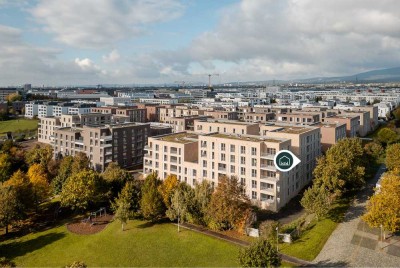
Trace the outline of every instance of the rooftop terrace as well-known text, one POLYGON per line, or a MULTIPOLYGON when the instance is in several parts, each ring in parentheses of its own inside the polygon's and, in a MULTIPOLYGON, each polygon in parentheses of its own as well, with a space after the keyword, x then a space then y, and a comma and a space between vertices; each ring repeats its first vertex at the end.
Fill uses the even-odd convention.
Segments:
POLYGON ((163 136, 157 139, 159 140, 178 143, 185 144, 194 142, 198 140, 198 136, 197 134, 189 133, 183 132, 185 133, 179 133, 163 136))
POLYGON ((215 134, 207 135, 211 137, 221 138, 225 138, 230 139, 247 141, 258 142, 269 142, 280 143, 286 140, 284 139, 278 139, 265 137, 261 136, 243 135, 238 135, 217 133, 215 134))

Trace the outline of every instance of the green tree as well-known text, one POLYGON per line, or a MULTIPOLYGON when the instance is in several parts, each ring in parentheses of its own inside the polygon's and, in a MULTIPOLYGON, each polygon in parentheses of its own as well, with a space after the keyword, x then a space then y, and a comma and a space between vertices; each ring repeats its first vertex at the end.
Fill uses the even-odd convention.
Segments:
POLYGON ((72 174, 76 174, 82 171, 90 169, 89 168, 89 164, 90 162, 86 154, 82 152, 78 152, 73 158, 73 161, 71 169, 72 174))
POLYGON ((272 246, 271 243, 264 239, 259 239, 248 247, 241 250, 239 254, 239 262, 242 267, 279 267, 281 264, 281 260, 275 247, 272 246))
POLYGON ((116 163, 115 162, 111 162, 106 168, 102 175, 102 176, 109 187, 110 188, 112 197, 114 197, 118 195, 118 194, 124 186, 126 182, 130 179, 130 173, 123 169, 116 163))
POLYGON ((16 192, 12 187, 0 186, 0 225, 5 228, 6 234, 8 234, 9 229, 9 225, 13 223, 17 218, 18 214, 18 198, 16 192))
POLYGON ((173 192, 170 201, 170 206, 166 213, 170 220, 175 220, 179 217, 179 222, 184 222, 192 218, 193 211, 194 205, 194 190, 188 184, 183 182, 184 183, 179 183, 173 192))
POLYGON ((398 170, 400 171, 400 144, 392 144, 394 145, 389 145, 386 150, 386 165, 388 169, 392 171, 397 169, 398 170))
POLYGON ((385 127, 386 128, 383 128, 378 131, 377 137, 380 142, 387 145, 397 142, 399 140, 398 136, 396 132, 390 129, 385 127))
POLYGON ((159 220, 164 216, 165 212, 165 205, 163 201, 163 198, 159 190, 159 186, 161 185, 161 181, 156 177, 158 176, 154 173, 147 176, 145 180, 144 184, 142 188, 142 195, 140 203, 141 209, 142 214, 145 219, 153 222, 159 220))
POLYGON ((325 156, 318 159, 316 167, 314 170, 314 177, 315 175, 314 184, 318 187, 323 187, 333 194, 337 197, 344 193, 345 191, 357 188, 361 186, 365 183, 364 179, 365 171, 364 151, 360 140, 355 138, 350 139, 346 138, 341 140, 327 151, 325 156))
POLYGON ((200 183, 197 183, 194 188, 194 205, 193 218, 193 222, 197 224, 206 224, 206 220, 205 217, 207 213, 208 206, 210 202, 213 191, 212 185, 206 180, 204 180, 200 183))
POLYGON ((131 203, 133 199, 133 187, 131 187, 131 185, 127 183, 112 204, 112 208, 115 214, 114 217, 120 221, 122 226, 122 231, 124 231, 124 227, 132 214, 131 207, 131 203))
POLYGON ((378 227, 382 226, 386 230, 391 232, 395 232, 400 230, 400 176, 391 173, 387 173, 382 179, 381 182, 381 186, 374 195, 370 197, 369 201, 367 204, 367 212, 363 215, 363 220, 367 222, 369 226, 374 227, 378 227))
POLYGON ((62 159, 59 165, 58 172, 57 176, 52 180, 52 186, 53 190, 56 194, 60 193, 65 182, 72 174, 72 166, 74 159, 72 156, 67 156, 63 158, 62 159))
POLYGON ((9 155, 5 153, 0 153, 0 183, 5 181, 8 180, 12 172, 12 164, 11 159, 9 155))
POLYGON ((384 149, 380 143, 376 142, 369 142, 364 146, 364 150, 367 155, 371 157, 375 160, 376 160, 384 154, 384 149))
POLYGON ((171 200, 173 193, 177 187, 179 183, 177 178, 176 175, 168 175, 164 180, 160 186, 160 191, 162 195, 164 203, 167 209, 169 209, 171 206, 171 200))
POLYGON ((238 182, 237 178, 233 176, 232 177, 222 176, 219 179, 218 185, 212 196, 208 207, 207 214, 210 220, 210 227, 216 229, 235 229, 239 230, 244 217, 248 215, 248 211, 251 207, 250 201, 244 192, 244 186, 238 182))
POLYGON ((319 187, 315 186, 309 188, 305 191, 300 203, 309 213, 315 213, 318 219, 320 219, 328 214, 332 206, 333 196, 324 186, 319 187))
POLYGON ((392 113, 394 115, 395 119, 400 120, 400 108, 395 109, 392 113))
POLYGON ((97 201, 101 195, 101 192, 99 191, 100 179, 99 175, 95 171, 91 170, 84 170, 68 178, 64 185, 62 189, 61 196, 61 205, 65 207, 69 207, 73 209, 85 210, 91 202, 93 203, 97 201))

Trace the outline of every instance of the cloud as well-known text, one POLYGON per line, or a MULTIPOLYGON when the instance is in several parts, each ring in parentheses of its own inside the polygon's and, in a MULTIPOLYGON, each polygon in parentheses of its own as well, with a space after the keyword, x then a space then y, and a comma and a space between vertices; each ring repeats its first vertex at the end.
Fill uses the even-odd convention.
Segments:
POLYGON ((344 0, 320 0, 316 1, 308 0, 243 0, 239 3, 232 5, 223 10, 219 23, 213 30, 205 32, 196 38, 185 50, 175 51, 165 51, 154 54, 163 64, 175 66, 175 70, 188 70, 194 62, 203 65, 222 61, 225 64, 213 64, 217 69, 228 65, 223 80, 232 79, 248 80, 252 79, 295 78, 309 76, 350 74, 371 69, 398 66, 400 58, 400 1, 394 0, 377 1, 373 0, 356 0, 352 1, 344 0))
POLYGON ((104 55, 102 58, 105 63, 112 63, 116 62, 120 59, 120 55, 118 51, 118 50, 115 49, 111 51, 108 55, 104 55))
POLYGON ((87 0, 83 1, 79 0, 39 0, 38 4, 30 11, 38 23, 44 25, 44 30, 55 35, 57 40, 71 46, 81 48, 101 48, 108 47, 120 40, 137 37, 144 34, 147 24, 166 21, 173 19, 181 15, 183 11, 183 6, 178 0, 165 0, 161 1, 155 0, 87 0))

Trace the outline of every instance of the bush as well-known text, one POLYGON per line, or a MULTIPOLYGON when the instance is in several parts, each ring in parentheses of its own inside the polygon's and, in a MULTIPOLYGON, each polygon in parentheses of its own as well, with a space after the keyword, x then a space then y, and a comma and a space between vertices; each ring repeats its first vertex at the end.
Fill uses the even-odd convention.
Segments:
POLYGON ((75 261, 71 264, 66 266, 66 268, 86 268, 87 266, 86 264, 80 261, 75 261))
POLYGON ((281 263, 281 259, 278 254, 276 248, 271 245, 271 243, 264 239, 261 239, 252 244, 247 248, 240 251, 239 256, 239 262, 242 267, 279 267, 281 263))
POLYGON ((0 267, 3 268, 16 267, 16 264, 12 261, 4 257, 0 257, 0 267))

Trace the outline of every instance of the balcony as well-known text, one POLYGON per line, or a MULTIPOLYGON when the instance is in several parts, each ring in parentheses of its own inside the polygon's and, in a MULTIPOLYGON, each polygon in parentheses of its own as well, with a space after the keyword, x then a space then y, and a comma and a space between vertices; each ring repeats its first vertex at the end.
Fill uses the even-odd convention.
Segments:
POLYGON ((275 154, 266 153, 262 153, 261 156, 261 158, 269 159, 273 160, 275 156, 275 154))
POLYGON ((278 177, 274 177, 263 175, 261 175, 261 179, 266 180, 273 181, 277 181, 280 179, 278 177))
POLYGON ((272 165, 265 164, 261 164, 261 169, 273 171, 276 171, 276 167, 272 165))
POLYGON ((83 139, 76 139, 75 142, 76 145, 79 145, 84 146, 84 142, 83 139))
POLYGON ((178 152, 178 150, 176 149, 171 148, 170 153, 173 154, 177 154, 178 152))
POLYGON ((105 158, 105 163, 109 163, 112 162, 112 158, 107 158, 106 160, 105 158))
POLYGON ((105 150, 105 155, 112 155, 113 151, 112 153, 112 150, 107 150, 106 152, 105 150))
POLYGON ((103 143, 105 144, 100 144, 100 147, 103 148, 108 148, 112 147, 112 144, 110 143, 103 143))
POLYGON ((175 158, 171 158, 170 161, 172 163, 176 163, 179 161, 175 158))
POLYGON ((223 167, 219 166, 218 169, 220 171, 226 172, 226 167, 223 167))
POLYGON ((144 150, 151 150, 151 149, 147 144, 145 147, 144 145, 144 150))
POLYGON ((147 166, 152 166, 152 161, 144 161, 144 165, 147 166))
POLYGON ((100 141, 111 141, 112 139, 112 135, 108 135, 110 136, 100 136, 100 141))

